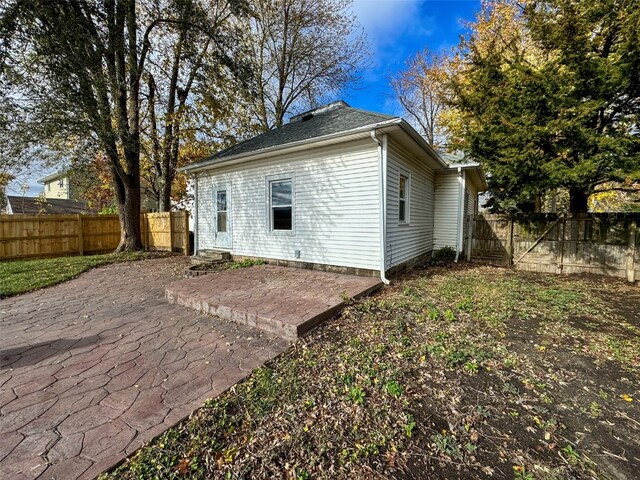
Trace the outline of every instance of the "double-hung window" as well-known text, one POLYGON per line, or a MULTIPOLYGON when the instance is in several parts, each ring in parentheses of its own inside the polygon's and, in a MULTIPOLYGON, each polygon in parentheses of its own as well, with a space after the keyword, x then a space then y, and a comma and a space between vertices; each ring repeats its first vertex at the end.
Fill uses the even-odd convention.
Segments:
POLYGON ((293 231, 293 177, 283 177, 275 179, 268 180, 269 212, 270 231, 277 232, 289 232, 293 231))
POLYGON ((398 217, 399 223, 409 223, 409 219, 410 207, 409 203, 410 197, 410 177, 407 175, 403 175, 401 174, 399 178, 399 186, 398 209, 398 217))

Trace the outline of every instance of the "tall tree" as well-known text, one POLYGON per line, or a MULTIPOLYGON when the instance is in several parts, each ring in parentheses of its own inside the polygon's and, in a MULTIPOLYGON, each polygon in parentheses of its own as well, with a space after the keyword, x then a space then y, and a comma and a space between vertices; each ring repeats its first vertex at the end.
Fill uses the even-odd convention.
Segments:
POLYGON ((445 146, 447 136, 441 118, 446 111, 449 95, 448 80, 452 66, 453 59, 443 53, 436 53, 426 49, 409 59, 407 67, 390 80, 390 84, 395 96, 412 123, 430 144, 441 147, 445 146))
MULTIPOLYGON (((194 128, 193 96, 216 95, 221 89, 219 85, 234 85, 236 92, 249 88, 252 73, 250 64, 247 60, 244 29, 238 18, 248 14, 246 3, 215 0, 188 1, 182 0, 170 4, 170 13, 174 20, 157 26, 151 38, 149 60, 145 74, 147 106, 143 123, 143 131, 146 141, 143 145, 153 178, 149 185, 158 198, 159 211, 168 211, 171 207, 171 193, 179 161, 181 144, 187 129, 194 128)), ((163 13, 153 11, 150 15, 157 17, 163 13)), ((232 104, 233 99, 224 98, 232 104)))
MULTIPOLYGON (((109 160, 119 210, 122 235, 118 250, 141 249, 139 220, 140 204, 140 186, 139 165, 140 153, 139 104, 140 82, 148 49, 140 46, 138 16, 134 0, 106 0, 100 3, 80 0, 72 2, 14 2, 2 13, 2 40, 9 48, 8 55, 4 58, 5 68, 10 68, 22 95, 31 100, 30 109, 44 121, 48 135, 57 136, 71 133, 93 137, 109 160)), ((142 39, 143 45, 148 42, 146 33, 142 39)))
POLYGON ((490 184, 496 208, 502 210, 530 210, 538 197, 548 191, 563 188, 569 191, 571 213, 587 212, 589 196, 614 181, 627 181, 640 178, 640 138, 638 133, 640 101, 640 5, 636 2, 609 0, 582 2, 571 0, 524 1, 497 0, 484 3, 482 12, 461 47, 462 71, 452 81, 455 94, 453 104, 462 117, 457 134, 459 148, 484 164, 491 175, 490 184))
MULTIPOLYGON (((170 63, 176 52, 154 39, 162 26, 179 25, 182 32, 199 32, 208 41, 217 43, 219 31, 203 24, 201 15, 184 15, 198 0, 148 0, 144 2, 121 0, 54 2, 43 0, 26 1, 12 0, 0 13, 0 34, 3 46, 2 57, 2 77, 7 78, 29 112, 29 121, 49 144, 58 148, 68 143, 67 138, 80 139, 95 152, 101 151, 108 160, 120 219, 122 235, 117 251, 141 248, 139 220, 140 205, 141 116, 145 113, 142 92, 146 73, 152 64, 162 68, 170 63)), ((208 7, 224 9, 233 4, 236 11, 244 8, 244 0, 210 1, 208 7)), ((166 151, 174 154, 175 135, 165 133, 166 151)), ((182 101, 183 87, 176 84, 174 100, 182 101)), ((175 131, 172 115, 167 115, 167 130, 175 131)), ((170 168, 161 173, 170 175, 170 168)))
POLYGON ((252 39, 252 53, 255 60, 257 72, 257 97, 251 109, 264 131, 283 125, 286 115, 299 108, 316 104, 324 96, 337 93, 347 85, 357 80, 357 73, 368 57, 364 36, 349 8, 352 0, 255 0, 253 4, 252 39))

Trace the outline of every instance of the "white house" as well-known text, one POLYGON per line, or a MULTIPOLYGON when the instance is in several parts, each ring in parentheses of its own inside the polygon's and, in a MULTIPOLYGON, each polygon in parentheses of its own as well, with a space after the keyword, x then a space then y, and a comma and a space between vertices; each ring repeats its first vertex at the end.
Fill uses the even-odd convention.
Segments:
POLYGON ((485 178, 478 164, 457 162, 458 158, 436 152, 409 124, 400 118, 356 109, 340 101, 299 115, 283 126, 233 146, 184 169, 195 177, 195 252, 212 249, 228 251, 235 256, 271 259, 292 263, 311 264, 316 268, 344 267, 379 274, 384 281, 389 270, 399 268, 431 255, 434 249, 451 246, 461 253, 464 249, 465 214, 476 211, 478 192, 486 188, 485 178))

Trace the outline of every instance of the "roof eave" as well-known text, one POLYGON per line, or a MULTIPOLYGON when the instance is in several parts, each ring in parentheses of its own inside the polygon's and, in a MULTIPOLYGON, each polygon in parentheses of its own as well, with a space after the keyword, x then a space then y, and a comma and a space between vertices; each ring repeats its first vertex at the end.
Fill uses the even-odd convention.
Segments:
POLYGON ((401 119, 401 123, 400 121, 399 124, 406 133, 411 136, 413 140, 425 150, 431 156, 439 163, 441 167, 448 168, 449 164, 445 162, 435 149, 406 121, 401 119))
POLYGON ((482 191, 486 191, 488 189, 488 185, 485 174, 480 163, 476 162, 468 162, 470 163, 458 164, 453 164, 449 165, 449 169, 456 170, 456 169, 469 170, 475 170, 481 183, 482 191))
POLYGON ((213 159, 180 168, 178 171, 188 173, 195 173, 231 163, 239 163, 239 161, 246 161, 274 153, 281 153, 286 151, 292 149, 310 144, 326 141, 369 131, 399 124, 403 121, 401 118, 398 117, 385 121, 335 133, 270 147, 234 155, 221 159, 213 159))
POLYGON ((65 177, 68 175, 64 172, 62 171, 59 171, 52 173, 41 178, 37 180, 37 183, 44 184, 55 179, 63 176, 65 177))

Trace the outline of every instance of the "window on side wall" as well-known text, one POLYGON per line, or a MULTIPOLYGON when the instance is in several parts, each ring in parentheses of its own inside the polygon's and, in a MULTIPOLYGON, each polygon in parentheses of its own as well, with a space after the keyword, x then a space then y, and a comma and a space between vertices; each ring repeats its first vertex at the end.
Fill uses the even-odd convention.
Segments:
POLYGON ((398 215, 399 223, 404 224, 409 223, 410 217, 410 176, 401 174, 399 178, 399 187, 398 210, 398 215))
POLYGON ((293 180, 290 176, 268 180, 269 216, 270 231, 275 232, 293 232, 293 180))

